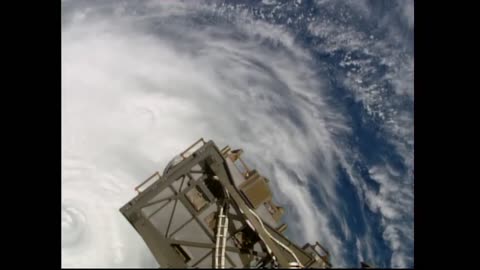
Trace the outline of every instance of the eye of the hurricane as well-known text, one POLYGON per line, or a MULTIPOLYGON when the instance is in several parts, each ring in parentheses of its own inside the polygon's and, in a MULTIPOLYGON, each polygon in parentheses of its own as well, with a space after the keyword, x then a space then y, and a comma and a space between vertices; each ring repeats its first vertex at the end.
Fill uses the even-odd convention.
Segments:
POLYGON ((76 245, 81 238, 84 232, 84 225, 86 220, 84 214, 79 210, 72 206, 62 205, 62 214, 61 212, 62 218, 62 248, 67 248, 76 245))

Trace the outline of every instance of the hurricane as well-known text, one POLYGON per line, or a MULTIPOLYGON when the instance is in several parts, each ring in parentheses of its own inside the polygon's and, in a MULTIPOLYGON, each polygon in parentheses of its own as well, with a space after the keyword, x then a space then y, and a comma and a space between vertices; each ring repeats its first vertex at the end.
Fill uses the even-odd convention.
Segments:
POLYGON ((276 201, 285 208, 286 236, 300 244, 317 241, 329 250, 333 267, 357 267, 362 260, 379 267, 413 267, 413 157, 413 23, 413 1, 299 1, 160 1, 62 0, 61 50, 62 70, 62 229, 62 267, 159 267, 145 243, 118 210, 136 195, 134 188, 154 172, 162 172, 169 161, 198 139, 212 140, 220 147, 243 148, 246 162, 268 178, 276 201))

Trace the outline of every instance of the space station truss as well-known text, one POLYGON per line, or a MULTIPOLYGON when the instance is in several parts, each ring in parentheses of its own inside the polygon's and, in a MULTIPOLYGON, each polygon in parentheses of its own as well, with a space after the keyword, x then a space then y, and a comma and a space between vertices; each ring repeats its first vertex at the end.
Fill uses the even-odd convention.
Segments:
POLYGON ((254 170, 250 170, 241 158, 242 150, 231 150, 228 146, 220 150, 213 142, 200 139, 168 164, 163 173, 156 172, 135 189, 139 194, 120 209, 122 213, 143 239, 161 267, 178 268, 330 268, 329 252, 318 243, 305 245, 301 247, 291 241, 283 234, 288 225, 280 222, 285 210, 273 202, 272 193, 269 187, 269 180, 254 170))

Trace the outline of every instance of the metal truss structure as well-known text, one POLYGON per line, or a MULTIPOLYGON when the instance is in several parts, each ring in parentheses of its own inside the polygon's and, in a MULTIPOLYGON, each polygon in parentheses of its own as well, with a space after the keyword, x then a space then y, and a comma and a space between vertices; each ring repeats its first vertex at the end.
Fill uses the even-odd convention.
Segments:
POLYGON ((329 253, 318 242, 313 245, 309 244, 299 247, 282 234, 288 226, 279 222, 285 210, 273 202, 268 179, 259 174, 256 170, 250 170, 241 158, 242 150, 232 150, 227 146, 221 150, 211 141, 206 142, 200 139, 171 162, 161 176, 158 171, 136 188, 138 195, 120 209, 121 212, 141 236, 161 267, 182 268, 330 268, 329 253))

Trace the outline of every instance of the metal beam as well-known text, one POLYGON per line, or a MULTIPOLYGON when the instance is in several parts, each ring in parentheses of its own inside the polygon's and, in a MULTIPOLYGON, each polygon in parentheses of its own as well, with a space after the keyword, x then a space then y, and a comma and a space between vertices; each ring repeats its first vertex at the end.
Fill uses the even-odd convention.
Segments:
MULTIPOLYGON (((213 249, 215 248, 215 244, 213 243, 209 244, 207 243, 203 243, 187 241, 171 239, 168 239, 169 242, 173 244, 175 244, 187 246, 196 247, 208 249, 213 249)), ((240 253, 244 253, 246 252, 242 252, 239 248, 226 246, 226 250, 230 252, 240 253)))
MULTIPOLYGON (((275 257, 280 268, 290 268, 289 262, 294 261, 292 255, 268 236, 268 232, 276 239, 291 249, 305 266, 314 266, 313 262, 314 258, 305 250, 297 246, 280 233, 264 222, 265 232, 260 221, 250 212, 251 208, 243 195, 236 187, 234 183, 245 181, 244 176, 238 174, 235 168, 229 166, 226 159, 213 142, 209 141, 192 154, 170 169, 165 175, 141 192, 120 210, 139 233, 146 243, 157 261, 163 267, 184 268, 188 266, 181 255, 176 252, 172 245, 187 246, 211 250, 203 258, 188 263, 195 267, 200 262, 211 257, 215 248, 214 236, 207 225, 199 217, 209 206, 197 211, 184 194, 197 187, 204 193, 210 204, 215 204, 218 198, 211 193, 204 181, 211 176, 206 173, 214 173, 230 195, 229 203, 236 213, 226 213, 230 219, 240 221, 243 226, 247 226, 246 221, 251 225, 262 241, 260 243, 264 249, 266 245, 275 257), (155 227, 149 219, 153 214, 148 217, 141 210, 146 207, 158 204, 159 208, 153 212, 156 213, 170 203, 172 200, 176 200, 164 235, 155 227), (191 222, 196 222, 200 228, 211 242, 205 243, 171 239, 175 234, 185 228, 191 222), (180 202, 192 216, 176 230, 170 233, 170 226, 177 210, 176 206, 180 202), (172 189, 175 195, 151 202, 157 195, 166 189, 172 189), (199 179, 195 180, 191 177, 191 173, 202 173, 199 179), (180 180, 180 188, 177 192, 172 184, 180 180), (186 180, 190 183, 188 187, 184 186, 186 180), (191 169, 199 165, 202 169, 191 169)), ((255 251, 229 246, 226 251, 240 254, 242 265, 247 266, 249 260, 245 256, 254 255, 255 251)), ((242 228, 236 228, 231 221, 229 228, 229 239, 233 238, 235 231, 242 228)), ((237 268, 228 254, 226 258, 230 264, 237 268)), ((255 256, 269 258, 269 254, 259 254, 255 256)))
POLYGON ((153 254, 156 260, 162 267, 173 268, 186 268, 187 264, 183 260, 180 255, 176 253, 163 236, 151 223, 141 218, 134 224, 133 224, 135 228, 139 233, 153 254))
POLYGON ((244 201, 235 187, 231 184, 228 171, 223 157, 213 145, 206 150, 213 156, 212 163, 209 164, 210 167, 215 173, 219 178, 219 179, 228 191, 231 197, 254 227, 259 236, 264 242, 272 251, 273 254, 275 255, 280 267, 289 268, 289 262, 286 258, 286 253, 281 251, 280 247, 264 232, 258 220, 249 212, 249 208, 244 201))
POLYGON ((138 211, 140 206, 147 204, 150 200, 162 190, 164 189, 183 175, 187 174, 192 168, 207 157, 208 153, 204 150, 208 147, 213 146, 213 142, 209 141, 208 143, 204 145, 193 154, 188 157, 170 170, 167 174, 162 176, 159 180, 148 187, 128 203, 120 209, 120 210, 129 221, 133 222, 132 218, 136 218, 131 214, 135 214, 138 211))

